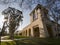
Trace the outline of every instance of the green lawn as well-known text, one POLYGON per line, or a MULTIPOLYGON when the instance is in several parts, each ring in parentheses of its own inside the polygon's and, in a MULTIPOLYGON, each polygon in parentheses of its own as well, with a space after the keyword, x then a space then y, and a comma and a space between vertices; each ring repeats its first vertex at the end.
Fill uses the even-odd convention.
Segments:
POLYGON ((27 38, 25 39, 19 40, 15 41, 17 40, 10 42, 2 42, 1 45, 60 45, 60 39, 56 39, 48 38, 42 39, 44 38, 27 38))
POLYGON ((15 35, 14 37, 15 39, 26 38, 30 38, 25 36, 21 36, 19 35, 20 36, 15 35))
MULTIPOLYGON (((29 37, 23 36, 17 35, 19 36, 15 35, 14 34, 14 39, 26 38, 30 38, 29 37)), ((9 40, 10 39, 8 35, 7 37, 4 38, 4 40, 9 40)))

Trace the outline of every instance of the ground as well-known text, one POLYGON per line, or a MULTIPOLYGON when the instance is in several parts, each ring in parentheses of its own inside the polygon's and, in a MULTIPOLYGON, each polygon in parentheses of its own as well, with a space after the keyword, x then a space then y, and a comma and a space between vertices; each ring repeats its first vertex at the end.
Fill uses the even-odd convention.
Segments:
POLYGON ((6 42, 2 42, 1 45, 60 45, 60 37, 59 39, 55 38, 26 38, 21 40, 17 40, 6 42))

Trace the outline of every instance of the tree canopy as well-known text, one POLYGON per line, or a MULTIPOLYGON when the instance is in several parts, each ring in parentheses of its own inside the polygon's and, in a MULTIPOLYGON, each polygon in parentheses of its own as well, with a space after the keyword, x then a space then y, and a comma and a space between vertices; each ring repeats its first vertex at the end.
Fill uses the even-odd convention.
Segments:
POLYGON ((5 26, 4 24, 2 29, 4 29, 3 31, 6 29, 3 27, 6 27, 7 28, 8 27, 11 39, 14 35, 15 30, 16 31, 19 26, 19 23, 24 20, 21 19, 23 18, 22 11, 16 9, 11 7, 9 7, 3 11, 2 14, 6 17, 4 18, 8 20, 4 21, 6 22, 7 27, 5 26))

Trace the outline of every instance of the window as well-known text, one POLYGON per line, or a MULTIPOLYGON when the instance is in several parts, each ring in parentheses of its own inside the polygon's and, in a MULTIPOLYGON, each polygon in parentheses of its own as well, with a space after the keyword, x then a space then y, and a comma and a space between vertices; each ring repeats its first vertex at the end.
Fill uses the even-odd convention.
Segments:
POLYGON ((33 13, 33 21, 37 19, 38 17, 37 13, 36 15, 34 11, 33 13))

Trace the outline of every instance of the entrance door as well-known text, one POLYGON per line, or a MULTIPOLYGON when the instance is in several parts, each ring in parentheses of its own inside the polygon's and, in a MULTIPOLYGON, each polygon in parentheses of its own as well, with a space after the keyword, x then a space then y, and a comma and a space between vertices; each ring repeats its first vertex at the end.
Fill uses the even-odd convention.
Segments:
POLYGON ((37 28, 33 28, 34 37, 39 37, 40 33, 39 32, 39 27, 35 27, 37 28))
POLYGON ((46 25, 49 36, 49 37, 53 37, 52 28, 52 26, 50 25, 46 25))

